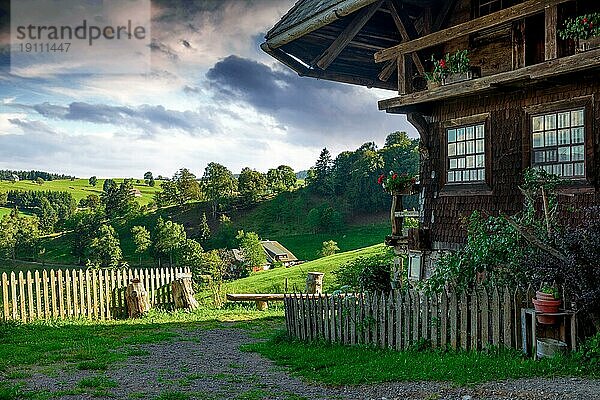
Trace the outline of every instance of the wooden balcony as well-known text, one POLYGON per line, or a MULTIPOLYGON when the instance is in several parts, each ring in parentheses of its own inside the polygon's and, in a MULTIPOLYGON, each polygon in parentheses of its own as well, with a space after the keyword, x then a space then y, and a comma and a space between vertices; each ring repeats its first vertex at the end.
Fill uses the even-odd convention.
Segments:
MULTIPOLYGON (((559 6, 576 0, 528 0, 514 6, 404 42, 392 47, 378 51, 374 56, 376 63, 386 63, 385 68, 397 67, 399 96, 378 102, 380 109, 396 113, 405 113, 416 109, 419 104, 434 102, 460 96, 476 94, 502 87, 525 85, 559 75, 594 68, 600 64, 600 52, 591 51, 559 58, 558 26, 563 22, 559 20, 559 6), (512 57, 513 65, 512 70, 505 70, 495 73, 488 71, 484 77, 427 90, 415 91, 413 87, 414 68, 418 66, 414 61, 416 55, 426 49, 442 45, 458 38, 480 33, 501 26, 511 25, 515 30, 525 26, 525 18, 542 16, 545 23, 530 29, 543 29, 541 41, 542 49, 541 59, 537 59, 533 65, 526 65, 525 56, 525 32, 520 39, 513 39, 512 57)), ((422 75, 421 67, 418 72, 422 75)))

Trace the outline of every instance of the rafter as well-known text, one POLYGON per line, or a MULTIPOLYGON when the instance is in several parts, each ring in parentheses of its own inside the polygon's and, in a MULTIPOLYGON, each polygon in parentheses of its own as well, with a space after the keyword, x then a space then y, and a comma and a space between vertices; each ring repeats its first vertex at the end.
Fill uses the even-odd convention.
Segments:
MULTIPOLYGON (((412 23, 403 13, 399 13, 393 1, 389 0, 386 0, 386 4, 390 12, 396 26, 402 38, 402 40, 406 42, 416 38, 418 35, 412 23)), ((423 75, 425 71, 422 63, 417 53, 412 53, 411 57, 416 67, 419 74, 423 75)))
POLYGON ((443 2, 443 7, 439 13, 438 13, 436 18, 433 24, 432 31, 434 32, 440 30, 445 23, 448 17, 455 6, 456 0, 451 0, 443 2))
POLYGON ((327 68, 343 50, 353 39, 356 35, 372 17, 380 7, 384 0, 380 0, 366 8, 363 8, 344 30, 324 52, 316 58, 313 64, 323 70, 327 69, 327 68))

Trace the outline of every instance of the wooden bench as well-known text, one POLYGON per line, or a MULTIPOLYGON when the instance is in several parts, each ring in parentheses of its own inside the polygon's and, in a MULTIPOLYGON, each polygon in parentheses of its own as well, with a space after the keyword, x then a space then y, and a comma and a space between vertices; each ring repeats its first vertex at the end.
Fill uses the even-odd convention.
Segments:
MULTIPOLYGON (((268 301, 283 301, 286 295, 281 293, 282 294, 227 294, 227 301, 240 302, 254 301, 258 310, 266 310, 268 307, 268 301)), ((320 296, 317 294, 315 295, 307 295, 310 296, 320 296)))

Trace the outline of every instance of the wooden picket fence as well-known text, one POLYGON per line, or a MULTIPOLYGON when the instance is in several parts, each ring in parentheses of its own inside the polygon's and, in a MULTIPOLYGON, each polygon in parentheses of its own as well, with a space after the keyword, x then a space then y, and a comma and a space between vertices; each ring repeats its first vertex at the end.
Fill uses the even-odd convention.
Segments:
POLYGON ((129 269, 119 270, 97 269, 79 269, 30 271, 8 274, 4 272, 1 277, 1 316, 3 320, 15 320, 25 322, 44 319, 88 318, 101 320, 127 317, 125 290, 130 281, 135 278, 140 279, 149 294, 151 303, 154 307, 169 309, 173 307, 170 284, 181 273, 190 273, 189 268, 154 268, 150 269, 129 269))
POLYGON ((469 293, 447 293, 429 296, 414 290, 375 294, 369 293, 338 295, 320 295, 290 294, 284 300, 287 332, 294 337, 304 341, 324 340, 332 343, 373 345, 384 348, 404 350, 420 342, 434 348, 450 346, 455 349, 481 349, 494 345, 520 349, 522 344, 521 317, 522 300, 527 298, 523 292, 506 288, 496 288, 489 292, 483 287, 469 293))

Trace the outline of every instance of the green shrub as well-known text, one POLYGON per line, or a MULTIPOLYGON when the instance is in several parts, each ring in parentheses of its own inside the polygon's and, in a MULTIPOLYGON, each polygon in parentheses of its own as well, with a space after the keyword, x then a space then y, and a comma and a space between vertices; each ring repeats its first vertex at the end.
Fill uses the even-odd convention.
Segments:
POLYGON ((334 271, 335 279, 336 283, 341 287, 347 287, 356 291, 389 291, 391 288, 391 266, 394 255, 391 249, 385 247, 381 252, 368 256, 362 256, 357 258, 342 265, 338 270, 334 271))

